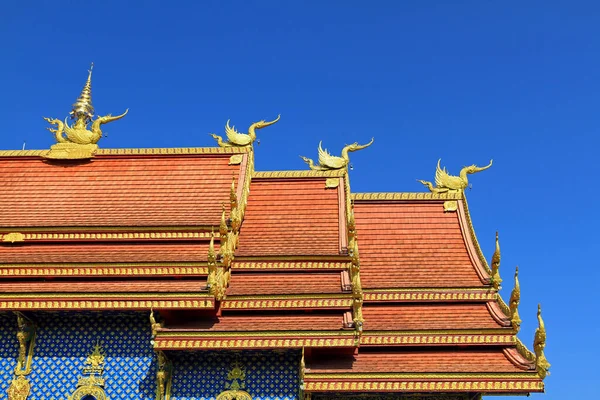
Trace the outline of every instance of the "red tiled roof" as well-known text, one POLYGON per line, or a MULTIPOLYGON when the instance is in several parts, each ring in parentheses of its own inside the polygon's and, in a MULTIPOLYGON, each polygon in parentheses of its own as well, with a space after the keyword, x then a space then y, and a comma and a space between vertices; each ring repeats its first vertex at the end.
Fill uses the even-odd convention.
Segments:
POLYGON ((427 305, 406 304, 391 306, 378 306, 367 304, 363 305, 364 329, 369 331, 388 330, 449 330, 472 329, 498 329, 503 327, 495 321, 488 310, 485 303, 475 304, 428 304, 427 305))
POLYGON ((355 214, 361 261, 361 276, 363 288, 460 287, 479 287, 483 286, 470 259, 462 234, 457 212, 444 212, 442 202, 431 202, 421 203, 415 202, 395 203, 365 202, 355 201, 355 214))
POLYGON ((55 244, 46 244, 0 245, 0 263, 17 263, 21 264, 34 263, 104 263, 119 262, 123 263, 134 262, 202 262, 207 260, 208 248, 208 243, 195 241, 182 244, 170 242, 166 243, 119 243, 55 244))
POLYGON ((343 317, 342 313, 332 314, 321 314, 299 315, 294 314, 286 315, 258 315, 254 314, 241 316, 237 315, 227 315, 222 317, 217 320, 197 320, 190 324, 183 326, 175 326, 162 330, 166 332, 172 331, 177 332, 218 331, 295 331, 341 330, 343 321, 343 317))
POLYGON ((311 293, 316 294, 337 294, 342 292, 341 283, 340 272, 335 271, 331 273, 296 273, 244 274, 233 272, 231 279, 230 286, 227 292, 228 295, 251 295, 282 294, 307 294, 311 293))
POLYGON ((17 293, 21 294, 32 293, 94 293, 127 292, 178 293, 194 292, 194 293, 206 291, 206 281, 197 281, 101 281, 79 282, 28 282, 10 283, 4 282, 0 283, 0 293, 17 293))
POLYGON ((248 203, 240 235, 240 244, 236 256, 307 255, 339 255, 339 190, 343 190, 342 184, 337 188, 325 188, 325 178, 314 178, 312 179, 256 179, 252 181, 248 203))
POLYGON ((310 374, 327 373, 375 373, 379 372, 392 373, 513 373, 524 372, 507 358, 502 349, 461 349, 441 350, 436 348, 429 350, 394 350, 370 352, 362 349, 357 356, 345 358, 339 357, 332 357, 307 361, 306 366, 310 374))
POLYGON ((39 158, 0 159, 0 203, 4 204, 0 209, 0 226, 6 227, 119 226, 135 226, 218 225, 221 214, 221 202, 228 202, 232 176, 239 177, 240 165, 228 165, 230 154, 169 157, 138 156, 125 158, 96 156, 90 163, 52 163, 39 158))

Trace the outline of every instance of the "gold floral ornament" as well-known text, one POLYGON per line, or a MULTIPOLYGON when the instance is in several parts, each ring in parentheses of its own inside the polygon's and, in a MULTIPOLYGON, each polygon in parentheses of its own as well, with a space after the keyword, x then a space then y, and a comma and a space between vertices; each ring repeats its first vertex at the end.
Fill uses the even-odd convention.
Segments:
POLYGON ((422 180, 417 180, 424 185, 433 193, 461 192, 469 186, 467 175, 479 172, 491 168, 493 160, 486 166, 482 167, 478 167, 475 165, 464 167, 460 172, 459 176, 453 176, 449 175, 445 167, 442 169, 440 165, 441 159, 439 159, 436 170, 435 181, 435 188, 431 182, 422 180))
POLYGON ((246 387, 245 383, 246 375, 245 368, 240 362, 238 357, 236 354, 236 358, 232 364, 231 369, 226 377, 229 382, 225 382, 225 391, 221 392, 216 398, 216 400, 252 400, 252 396, 244 390, 246 387))
POLYGON ((89 396, 93 397, 97 400, 108 400, 104 390, 105 381, 102 376, 104 369, 105 354, 99 343, 96 343, 92 352, 87 358, 85 362, 86 367, 83 370, 83 376, 80 376, 75 390, 70 397, 69 395, 67 400, 81 400, 89 396))
POLYGON ((235 126, 229 126, 230 120, 227 121, 225 129, 227 141, 224 141, 222 137, 215 134, 210 134, 217 142, 220 147, 250 147, 257 138, 256 134, 256 130, 272 125, 280 120, 280 114, 276 119, 272 121, 261 120, 250 125, 247 134, 238 132, 235 128, 235 126))
POLYGON ((116 116, 109 115, 103 116, 99 116, 93 121, 94 109, 92 103, 91 82, 93 63, 85 84, 79 97, 73 105, 73 109, 70 113, 71 119, 75 120, 73 125, 69 126, 66 117, 64 122, 58 119, 44 118, 49 123, 56 126, 56 128, 46 128, 54 134, 57 143, 53 145, 45 157, 52 159, 87 159, 93 157, 98 148, 97 142, 102 138, 103 134, 101 128, 102 125, 122 118, 128 113, 127 109, 123 114, 116 116), (87 129, 90 122, 92 123, 91 130, 87 129))
POLYGON ((371 141, 363 145, 359 145, 358 142, 345 146, 342 150, 341 157, 331 155, 328 150, 322 148, 322 142, 319 143, 318 152, 319 157, 318 160, 318 164, 315 164, 313 160, 303 156, 300 156, 309 166, 311 170, 325 171, 326 170, 338 170, 347 167, 349 163, 349 157, 348 153, 360 150, 368 147, 375 141, 372 137, 371 141))

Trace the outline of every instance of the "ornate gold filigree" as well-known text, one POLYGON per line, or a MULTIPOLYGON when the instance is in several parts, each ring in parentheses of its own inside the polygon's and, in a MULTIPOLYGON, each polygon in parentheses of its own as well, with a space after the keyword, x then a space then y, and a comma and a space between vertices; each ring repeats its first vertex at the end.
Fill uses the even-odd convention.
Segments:
POLYGON ((227 121, 225 128, 227 139, 225 142, 223 138, 215 134, 210 134, 217 142, 220 147, 250 147, 256 139, 256 130, 272 125, 279 121, 280 115, 274 120, 270 121, 263 120, 253 123, 248 129, 248 134, 243 134, 239 132, 233 127, 229 125, 230 120, 227 121))
POLYGON ((19 242, 24 242, 25 240, 25 235, 21 233, 17 232, 12 232, 4 235, 2 239, 3 242, 8 242, 12 243, 19 242))
POLYGON ((325 183, 325 187, 331 189, 336 188, 339 186, 340 182, 339 178, 327 178, 325 183))
POLYGON ((499 268, 501 259, 501 255, 499 243, 498 232, 496 232, 495 246, 495 250, 492 257, 491 264, 491 283, 493 287, 497 290, 501 290, 501 284, 502 280, 499 273, 499 268))
POLYGON ((230 157, 228 165, 238 165, 242 163, 243 159, 243 155, 241 154, 235 154, 230 157))
POLYGON ((48 128, 55 136, 57 143, 51 147, 50 151, 43 156, 53 159, 84 159, 93 157, 98 149, 97 143, 103 135, 101 129, 101 125, 123 118, 128 113, 127 109, 123 114, 116 116, 107 115, 102 117, 98 116, 93 122, 94 109, 92 105, 91 90, 91 80, 93 64, 90 69, 87 80, 79 97, 73 105, 71 113, 71 117, 76 122, 70 127, 65 119, 64 123, 58 119, 44 118, 49 124, 56 125, 56 129, 48 128), (92 122, 91 130, 87 130, 87 125, 92 122))
POLYGON ((520 291, 520 286, 518 278, 518 265, 515 270, 514 281, 514 287, 511 293, 509 304, 512 325, 516 333, 520 330, 521 320, 518 312, 518 308, 520 301, 521 292, 520 291))
POLYGON ((225 391, 221 392, 216 398, 216 400, 252 400, 252 396, 244 390, 247 387, 245 382, 246 376, 245 367, 240 363, 238 355, 236 353, 236 357, 232 364, 227 376, 227 381, 225 384, 225 391))
POLYGON ((13 378, 7 392, 8 400, 26 400, 30 392, 31 386, 28 380, 22 375, 13 378))
POLYGON ((169 400, 170 398, 172 382, 172 363, 161 350, 157 351, 158 362, 158 367, 156 377, 156 400, 169 400))
POLYGON ((467 174, 471 174, 482 171, 491 167, 492 165, 492 159, 488 166, 482 167, 478 167, 475 165, 468 166, 463 168, 458 176, 452 176, 448 174, 446 168, 441 169, 440 164, 441 160, 439 158, 436 171, 435 182, 436 186, 434 187, 432 183, 424 180, 418 180, 424 185, 433 193, 456 192, 460 192, 468 187, 468 181, 467 174))
POLYGON ((533 345, 536 358, 535 365, 536 363, 536 369, 541 378, 544 379, 549 373, 549 369, 551 365, 547 360, 544 353, 544 349, 546 345, 546 331, 544 322, 541 315, 541 305, 538 305, 538 311, 537 315, 538 321, 538 327, 535 332, 534 341, 534 345, 533 345))
POLYGON ((349 158, 348 153, 360 150, 370 146, 374 141, 373 137, 370 142, 364 145, 359 145, 358 142, 345 146, 342 151, 341 157, 331 155, 328 150, 322 148, 322 142, 319 143, 318 153, 319 155, 318 164, 314 164, 313 160, 303 156, 300 157, 309 165, 311 170, 316 170, 320 171, 329 170, 337 170, 345 168, 349 163, 349 158))
POLYGON ((97 400, 108 400, 104 388, 105 381, 102 376, 104 369, 105 353, 99 343, 96 343, 92 351, 87 358, 85 362, 86 367, 83 370, 83 374, 79 379, 75 390, 68 398, 68 400, 82 400, 89 396, 91 396, 97 400))

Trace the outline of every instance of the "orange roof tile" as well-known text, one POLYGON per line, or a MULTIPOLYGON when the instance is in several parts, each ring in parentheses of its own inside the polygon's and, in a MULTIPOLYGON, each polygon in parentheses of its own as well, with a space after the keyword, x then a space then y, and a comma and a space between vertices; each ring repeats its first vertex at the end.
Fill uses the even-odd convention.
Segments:
POLYGON ((240 235, 240 244, 235 256, 309 255, 338 255, 340 251, 339 238, 339 190, 343 190, 342 184, 337 188, 325 188, 325 178, 313 178, 311 179, 254 179, 251 184, 249 199, 240 235))
POLYGON ((378 306, 367 304, 363 305, 364 329, 368 331, 389 330, 433 330, 488 329, 498 329, 503 327, 491 315, 485 303, 475 304, 467 304, 455 303, 453 304, 405 304, 393 306, 378 306))
POLYGON ((160 243, 120 243, 54 244, 22 244, 16 245, 0 244, 0 263, 16 263, 20 264, 35 263, 103 263, 154 262, 202 262, 207 260, 208 242, 195 242, 181 243, 168 242, 160 243))
POLYGON ((323 314, 256 315, 257 314, 243 315, 228 315, 212 320, 198 320, 184 326, 171 326, 167 329, 163 329, 164 332, 189 332, 212 331, 297 331, 342 330, 343 316, 342 312, 337 313, 323 314))
POLYGON ((458 212, 445 212, 441 201, 421 202, 367 202, 355 201, 355 214, 361 261, 361 276, 363 288, 460 287, 484 287, 471 261, 462 235, 458 212))
POLYGON ((306 374, 333 373, 375 373, 379 372, 392 373, 518 373, 524 371, 509 360, 502 349, 448 349, 435 348, 424 350, 395 350, 391 349, 380 351, 369 351, 363 348, 356 357, 331 357, 306 361, 306 366, 310 371, 306 374))
POLYGON ((232 176, 240 176, 240 165, 228 166, 230 153, 192 156, 135 156, 123 157, 97 156, 88 163, 48 162, 41 158, 0 158, 0 202, 5 205, 0 210, 0 227, 131 226, 218 225, 221 213, 221 202, 228 202, 232 176))
POLYGON ((335 271, 331 273, 293 273, 247 274, 233 273, 231 279, 230 286, 227 292, 228 295, 237 295, 298 294, 335 294, 342 293, 340 272, 335 271))

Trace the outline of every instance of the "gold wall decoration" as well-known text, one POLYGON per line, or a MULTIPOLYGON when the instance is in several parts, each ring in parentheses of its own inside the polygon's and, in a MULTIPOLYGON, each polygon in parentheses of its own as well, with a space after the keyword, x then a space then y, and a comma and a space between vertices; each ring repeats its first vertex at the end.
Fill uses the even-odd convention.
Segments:
POLYGON ((497 290, 501 290, 501 284, 502 280, 499 273, 499 270, 501 258, 501 254, 500 250, 498 232, 496 232, 495 246, 495 250, 492 257, 491 264, 491 283, 493 287, 497 290))
POLYGON ((225 391, 221 392, 216 398, 216 400, 252 400, 252 397, 246 390, 246 374, 245 367, 240 362, 236 354, 236 357, 232 364, 227 376, 227 381, 225 384, 225 391))
POLYGON ((348 153, 360 150, 370 146, 375 141, 372 137, 371 141, 363 145, 359 145, 358 142, 345 146, 342 150, 341 157, 331 155, 328 150, 322 148, 322 142, 319 143, 318 152, 319 157, 318 160, 318 164, 315 164, 313 160, 303 156, 300 157, 309 165, 311 170, 323 171, 326 170, 337 170, 345 168, 349 163, 349 157, 348 153))
POLYGON ((248 133, 246 134, 238 132, 235 128, 235 126, 231 127, 229 124, 230 120, 227 121, 225 129, 227 141, 224 141, 222 137, 215 134, 210 134, 217 142, 220 147, 250 147, 256 139, 256 130, 272 125, 279 121, 280 115, 274 120, 270 121, 263 120, 253 123, 248 129, 248 133))
POLYGON ((104 390, 105 381, 103 377, 104 368, 105 354, 99 343, 96 343, 92 352, 90 353, 85 362, 86 367, 83 368, 83 373, 80 377, 77 384, 76 389, 68 398, 68 400, 82 400, 88 396, 92 396, 97 400, 106 400, 108 399, 104 390))
POLYGON ((534 345, 533 345, 536 358, 535 365, 536 363, 536 369, 541 378, 544 379, 549 373, 549 369, 551 365, 547 360, 545 356, 544 351, 546 344, 546 331, 544 322, 541 315, 541 305, 538 305, 538 311, 537 315, 538 321, 538 327, 535 332, 534 341, 534 345))
POLYGON ((460 192, 468 187, 468 180, 467 175, 479 172, 489 168, 492 166, 492 159, 487 166, 482 167, 478 167, 475 165, 464 167, 460 172, 459 176, 450 176, 445 168, 441 169, 440 165, 441 159, 439 159, 436 170, 435 181, 435 188, 430 181, 418 180, 433 193, 456 192, 460 192))
POLYGON ((31 386, 26 376, 31 373, 36 332, 36 325, 22 313, 16 311, 17 319, 17 338, 19 345, 19 349, 17 359, 17 364, 14 372, 15 376, 11 382, 7 392, 8 400, 25 400, 29 395, 31 386))
POLYGON ((520 284, 518 278, 518 265, 515 270, 514 281, 514 287, 511 293, 509 304, 510 313, 512 325, 516 333, 520 330, 521 320, 518 312, 518 308, 520 301, 521 292, 520 291, 520 284))
POLYGON ((23 233, 17 232, 12 232, 3 235, 2 241, 12 243, 21 242, 25 241, 25 236, 23 233))
POLYGON ((94 108, 92 104, 91 87, 91 82, 93 63, 90 69, 87 80, 79 97, 73 105, 73 109, 70 113, 71 117, 76 122, 70 127, 65 118, 64 122, 58 119, 44 118, 49 124, 56 125, 55 129, 51 128, 46 128, 54 134, 57 143, 51 147, 50 151, 44 155, 46 158, 55 159, 85 159, 93 157, 98 149, 97 143, 103 135, 101 128, 102 125, 122 118, 128 113, 127 109, 123 114, 116 116, 109 115, 103 116, 99 116, 92 121, 94 114, 94 108), (91 130, 86 129, 91 121, 92 123, 91 130))
POLYGON ((169 400, 171 396, 172 376, 172 363, 161 350, 157 351, 158 362, 158 366, 156 378, 156 400, 169 400))

